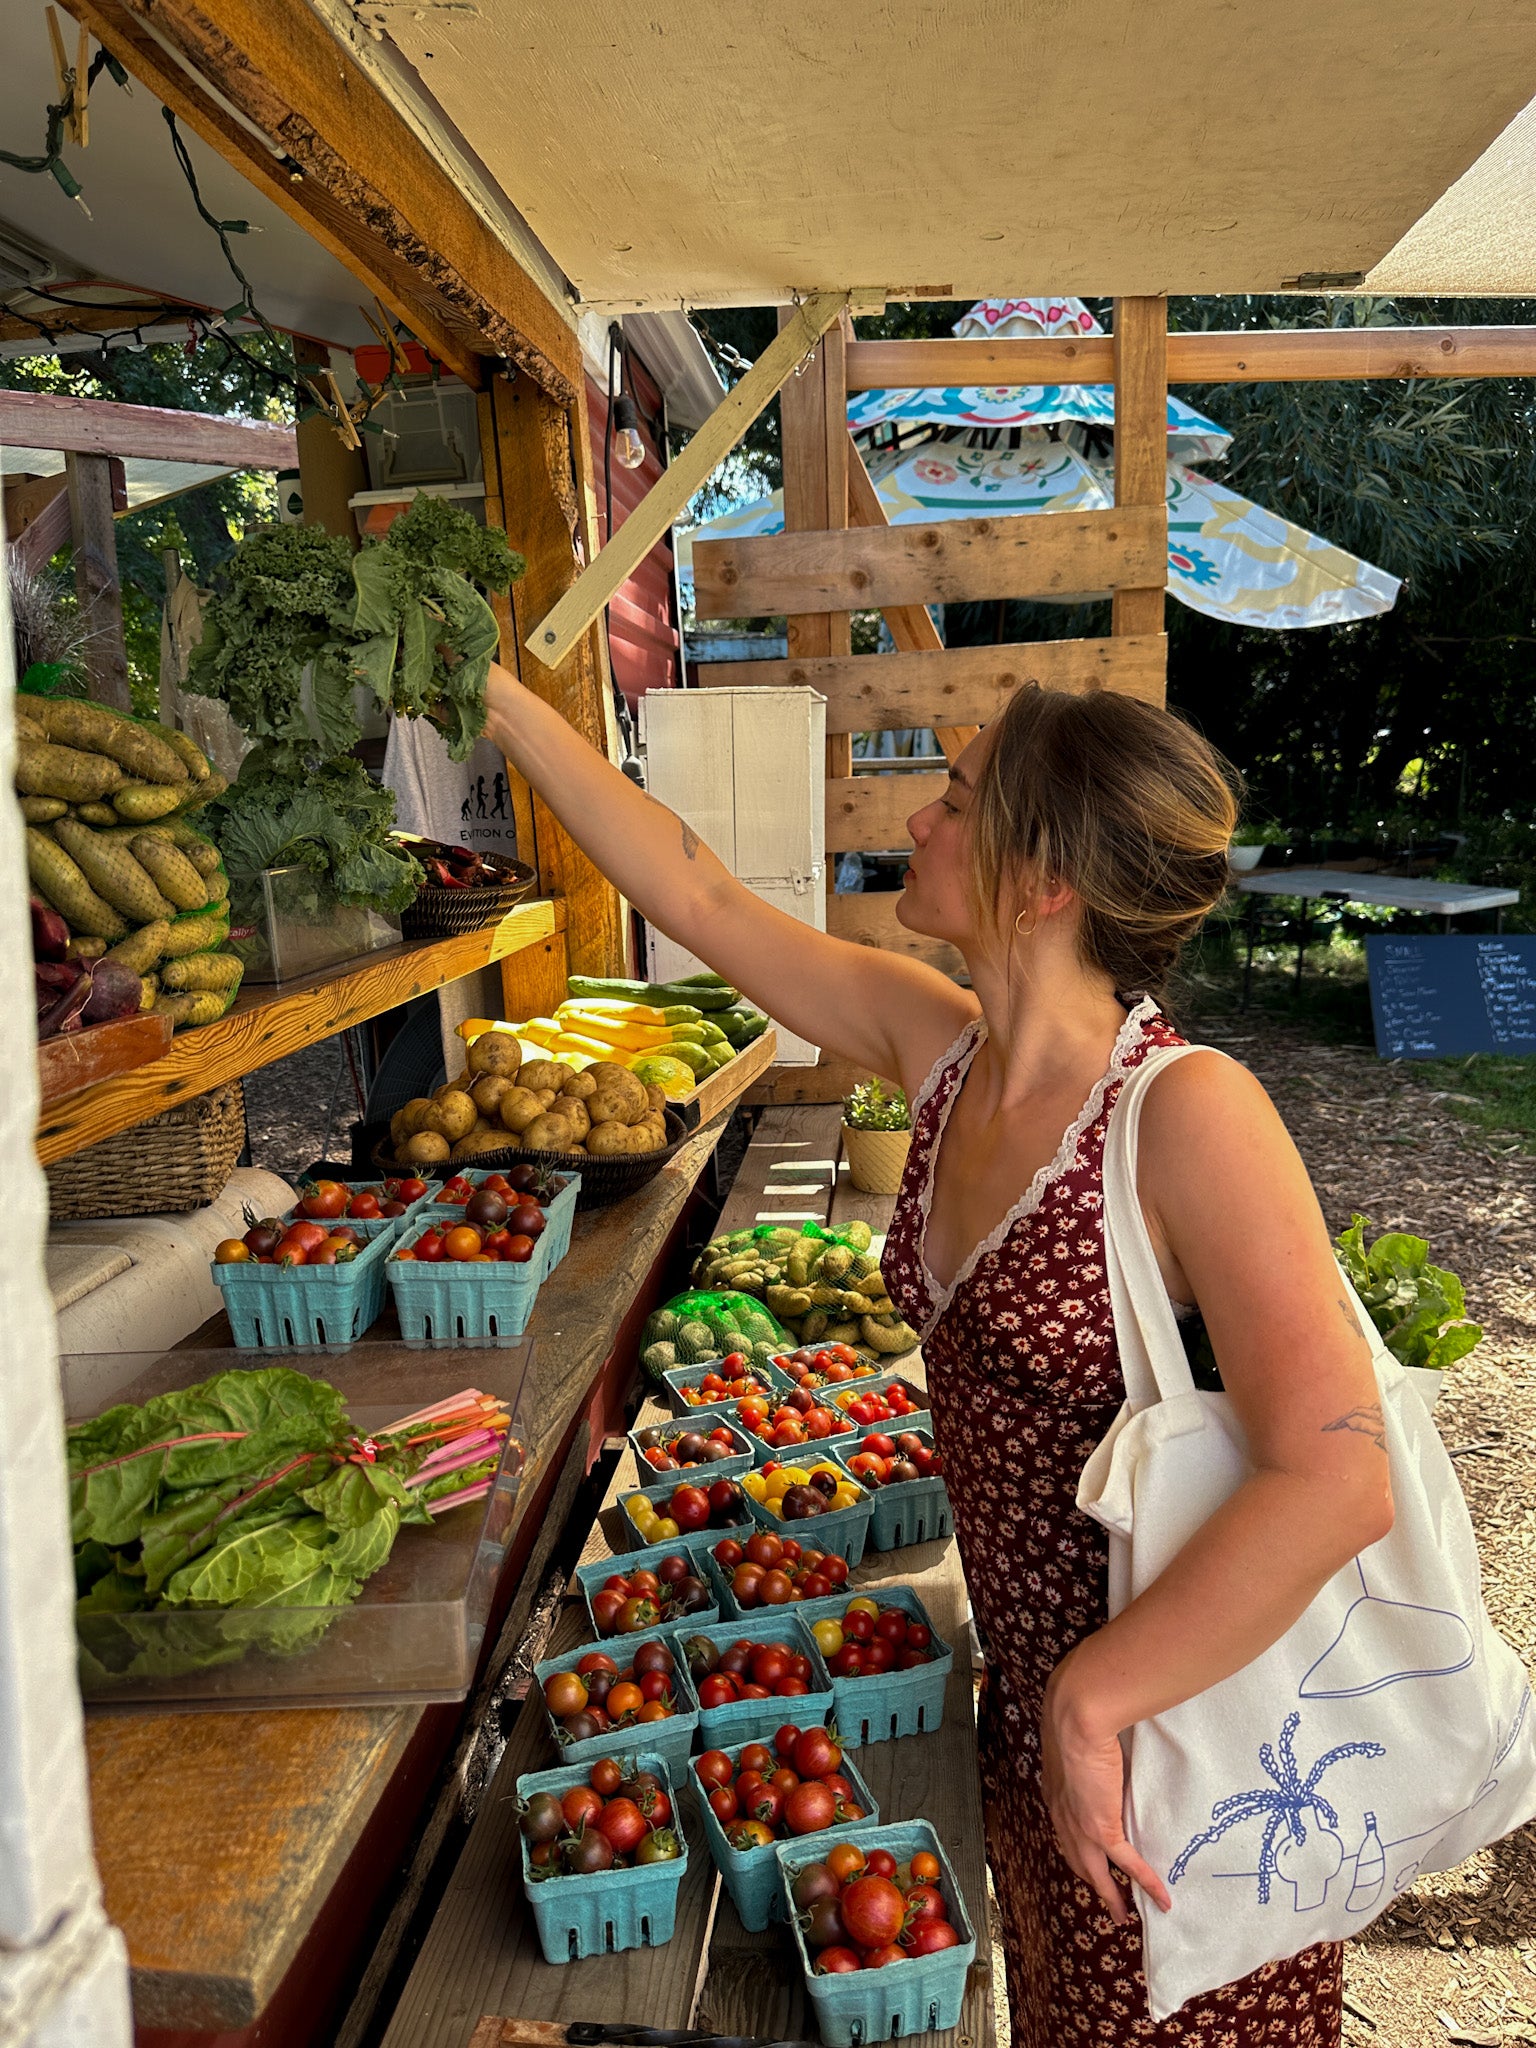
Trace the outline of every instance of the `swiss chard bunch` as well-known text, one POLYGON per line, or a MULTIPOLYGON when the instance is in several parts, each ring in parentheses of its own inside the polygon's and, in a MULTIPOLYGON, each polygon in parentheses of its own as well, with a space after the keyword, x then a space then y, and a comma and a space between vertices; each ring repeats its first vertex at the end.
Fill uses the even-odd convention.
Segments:
POLYGON ((1368 1220, 1356 1212, 1349 1227, 1335 1239, 1336 1256, 1391 1353, 1406 1367, 1443 1369, 1469 1353, 1484 1337, 1481 1326, 1465 1320, 1465 1296, 1458 1276, 1430 1262, 1428 1241, 1402 1232, 1385 1232, 1367 1246, 1368 1220))

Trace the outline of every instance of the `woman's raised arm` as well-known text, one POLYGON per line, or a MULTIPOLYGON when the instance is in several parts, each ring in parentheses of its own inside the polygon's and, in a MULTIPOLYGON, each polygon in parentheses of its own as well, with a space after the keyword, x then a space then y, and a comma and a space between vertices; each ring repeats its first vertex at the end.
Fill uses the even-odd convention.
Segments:
POLYGON ((493 665, 488 688, 488 734, 588 856, 657 928, 701 958, 791 1030, 912 1090, 975 1009, 974 1001, 945 976, 911 959, 830 937, 767 904, 736 880, 684 822, 613 767, 559 716, 499 665, 493 665))

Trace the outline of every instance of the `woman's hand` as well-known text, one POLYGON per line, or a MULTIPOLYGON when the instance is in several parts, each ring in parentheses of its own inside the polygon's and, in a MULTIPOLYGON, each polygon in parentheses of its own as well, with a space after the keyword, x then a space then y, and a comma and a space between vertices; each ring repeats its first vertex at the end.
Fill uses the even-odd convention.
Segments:
POLYGON ((1118 1734, 1094 1730, 1074 1694, 1069 1658, 1054 1672, 1046 1690, 1042 1714, 1042 1787, 1059 1846, 1070 1868, 1093 1888, 1116 1924, 1126 1925, 1131 1917, 1125 1895, 1110 1871, 1111 1864, 1141 1885, 1165 1913, 1171 1907, 1166 1887, 1126 1839, 1124 1827, 1124 1764, 1118 1734))

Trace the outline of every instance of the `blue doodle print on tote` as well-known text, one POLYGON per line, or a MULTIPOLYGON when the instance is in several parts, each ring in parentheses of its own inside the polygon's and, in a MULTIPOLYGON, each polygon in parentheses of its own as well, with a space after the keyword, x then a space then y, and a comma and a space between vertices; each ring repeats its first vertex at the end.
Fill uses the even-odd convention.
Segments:
POLYGON ((1249 1821, 1264 1820, 1256 1873, 1258 1903, 1268 1905, 1275 1877, 1293 1888, 1295 1912, 1306 1912, 1323 1905, 1328 1887, 1344 1862, 1344 1845, 1338 1833, 1339 1815, 1319 1786, 1330 1768, 1350 1757, 1381 1758, 1386 1751, 1375 1741, 1349 1742, 1325 1751, 1303 1778, 1295 1756, 1294 1741, 1302 1717, 1295 1710, 1286 1716, 1276 1748, 1261 1743, 1258 1761, 1273 1783, 1228 1796, 1212 1805, 1211 1826, 1192 1837, 1170 1868, 1168 1884, 1176 1884, 1198 1852, 1249 1821))
POLYGON ((1454 1675, 1470 1666, 1475 1657, 1475 1639, 1464 1621, 1452 1611, 1384 1599, 1370 1593, 1359 1558, 1353 1562, 1362 1588, 1348 1610, 1336 1637, 1305 1674, 1297 1691, 1301 1700, 1359 1698, 1396 1683, 1454 1675), (1403 1635, 1411 1629, 1414 1663, 1403 1665, 1403 1635))

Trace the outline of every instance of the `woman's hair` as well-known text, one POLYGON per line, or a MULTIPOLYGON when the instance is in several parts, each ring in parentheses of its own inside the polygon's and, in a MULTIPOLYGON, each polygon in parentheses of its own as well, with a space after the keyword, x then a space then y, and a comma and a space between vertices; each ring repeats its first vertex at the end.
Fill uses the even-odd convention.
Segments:
POLYGON ((978 917, 1004 928, 1016 890, 1055 877, 1070 885, 1082 906, 1078 948, 1084 963, 1107 974, 1117 992, 1160 992, 1181 951, 1228 885, 1227 850, 1236 821, 1240 778, 1223 757, 1179 717, 1109 690, 1080 695, 1028 687, 1017 690, 998 720, 969 808, 972 837, 972 887, 978 917))

